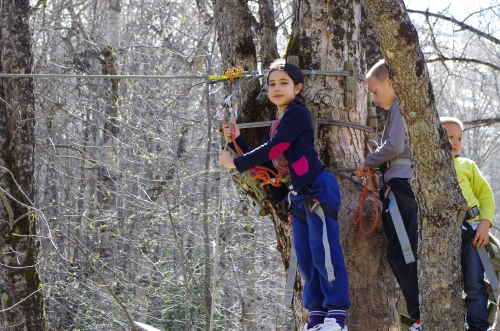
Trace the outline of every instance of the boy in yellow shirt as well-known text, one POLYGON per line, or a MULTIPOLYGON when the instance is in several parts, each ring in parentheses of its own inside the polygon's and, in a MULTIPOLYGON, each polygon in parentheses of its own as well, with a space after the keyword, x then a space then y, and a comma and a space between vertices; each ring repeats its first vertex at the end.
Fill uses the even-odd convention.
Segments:
POLYGON ((448 137, 452 147, 452 153, 459 184, 468 206, 462 229, 462 245, 461 262, 463 274, 464 291, 467 295, 465 299, 467 310, 466 320, 468 325, 468 331, 487 331, 489 326, 488 321, 488 294, 484 279, 484 269, 478 253, 475 247, 485 247, 489 241, 489 229, 492 225, 495 207, 494 196, 488 183, 482 175, 474 161, 459 156, 461 149, 463 128, 463 124, 459 119, 452 117, 441 117, 440 121, 447 131, 448 137))

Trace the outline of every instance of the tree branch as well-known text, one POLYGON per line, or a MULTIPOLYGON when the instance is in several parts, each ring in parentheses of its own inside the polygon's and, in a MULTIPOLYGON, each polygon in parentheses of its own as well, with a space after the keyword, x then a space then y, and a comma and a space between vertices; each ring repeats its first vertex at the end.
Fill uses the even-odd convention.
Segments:
POLYGON ((442 56, 437 58, 427 59, 426 61, 427 63, 438 62, 452 61, 457 62, 473 63, 483 65, 491 68, 497 71, 500 71, 500 67, 489 62, 484 61, 476 59, 460 57, 448 57, 442 56))
POLYGON ((468 130, 477 127, 491 125, 495 124, 500 123, 500 117, 493 117, 495 118, 490 118, 480 119, 469 121, 464 121, 463 124, 468 127, 464 130, 468 130))
POLYGON ((469 25, 455 19, 456 18, 446 16, 441 14, 432 13, 427 11, 423 11, 407 9, 407 13, 414 13, 423 15, 428 18, 433 17, 451 22, 457 25, 463 29, 463 30, 467 30, 472 32, 500 46, 500 40, 469 25))

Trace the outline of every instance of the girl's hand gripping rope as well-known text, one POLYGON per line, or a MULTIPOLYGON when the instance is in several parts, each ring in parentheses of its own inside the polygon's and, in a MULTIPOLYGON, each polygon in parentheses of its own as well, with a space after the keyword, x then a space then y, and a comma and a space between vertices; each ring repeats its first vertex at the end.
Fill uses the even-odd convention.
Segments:
MULTIPOLYGON (((254 180, 259 179, 262 181, 262 185, 267 185, 269 184, 276 187, 281 186, 281 179, 283 178, 281 174, 277 173, 270 169, 262 166, 256 166, 250 173, 250 179, 254 180), (273 178, 270 178, 272 174, 273 178)), ((231 127, 229 127, 225 121, 221 119, 223 126, 224 133, 224 137, 228 143, 232 142, 236 151, 239 156, 244 155, 241 149, 234 140, 240 135, 240 130, 236 122, 236 117, 231 118, 231 119, 231 127)), ((229 169, 235 169, 234 159, 229 151, 221 151, 219 154, 219 164, 229 169)))
POLYGON ((229 151, 220 151, 219 154, 219 164, 229 169, 231 169, 235 168, 234 161, 234 159, 229 151))
MULTIPOLYGON (((231 122, 231 127, 229 127, 225 121, 221 119, 223 125, 224 137, 227 143, 232 142, 238 150, 237 144, 236 146, 235 140, 240 134, 240 130, 236 122, 236 117, 232 116, 230 120, 231 122)), ((224 150, 219 152, 219 164, 229 169, 234 169, 235 167, 234 163, 234 159, 229 151, 224 150)), ((240 156, 243 153, 238 152, 240 156)))
POLYGON ((233 116, 231 126, 228 126, 226 122, 222 119, 221 121, 223 125, 224 137, 227 142, 230 143, 240 135, 240 130, 237 124, 236 123, 236 118, 234 117, 233 116))

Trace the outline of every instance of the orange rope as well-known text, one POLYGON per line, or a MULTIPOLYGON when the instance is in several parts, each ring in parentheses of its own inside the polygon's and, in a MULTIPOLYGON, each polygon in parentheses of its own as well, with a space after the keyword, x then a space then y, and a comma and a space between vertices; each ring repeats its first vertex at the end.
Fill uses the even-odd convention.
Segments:
MULTIPOLYGON (((281 186, 283 177, 281 174, 275 172, 271 169, 266 167, 260 166, 255 166, 250 172, 250 179, 254 180, 259 178, 262 182, 262 185, 272 184, 270 185, 277 187, 281 186), (274 180, 272 179, 270 174, 274 175, 274 180), (255 174, 253 174, 253 170, 256 170, 255 174)), ((235 140, 234 135, 231 135, 231 141, 235 148, 238 155, 240 156, 244 154, 240 147, 237 144, 235 140)), ((221 120, 224 125, 227 125, 225 121, 221 120)))
POLYGON ((354 214, 354 221, 353 219, 354 224, 359 224, 360 230, 364 235, 369 235, 373 233, 375 229, 378 222, 379 216, 379 212, 377 202, 376 191, 375 187, 373 183, 372 176, 375 172, 371 169, 369 169, 367 177, 365 183, 364 187, 358 198, 359 205, 354 214), (370 188, 374 202, 375 210, 376 213, 375 220, 370 230, 366 231, 363 227, 362 218, 363 220, 364 204, 370 188))

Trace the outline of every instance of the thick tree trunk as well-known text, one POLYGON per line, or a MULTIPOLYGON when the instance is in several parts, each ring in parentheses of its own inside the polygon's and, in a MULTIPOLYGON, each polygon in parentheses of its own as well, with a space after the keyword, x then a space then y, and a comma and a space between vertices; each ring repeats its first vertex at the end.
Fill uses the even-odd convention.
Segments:
MULTIPOLYGON (((0 183, 0 251, 0 294, 1 305, 0 324, 2 329, 35 331, 47 329, 44 317, 39 275, 35 266, 38 244, 35 240, 36 230, 35 215, 29 208, 33 203, 35 190, 34 165, 35 126, 34 109, 33 80, 28 78, 18 79, 7 78, 0 81, 0 144, 1 148, 0 161, 1 170, 0 183)), ((32 57, 28 19, 29 1, 3 1, 0 5, 0 72, 11 73, 31 73, 32 57)))
POLYGON ((269 67, 270 63, 279 57, 277 46, 277 28, 275 22, 274 1, 270 0, 259 0, 259 13, 260 23, 258 26, 256 35, 257 35, 259 43, 259 54, 261 65, 263 70, 269 67))
MULTIPOLYGON (((221 51, 223 69, 241 65, 245 71, 253 71, 257 69, 256 49, 253 41, 251 28, 252 22, 246 2, 231 0, 213 0, 219 47, 221 51)), ((242 181, 236 178, 235 182, 241 185, 245 192, 261 203, 274 224, 277 238, 277 248, 281 255, 286 271, 288 266, 290 248, 291 230, 286 216, 282 213, 280 208, 273 205, 265 190, 244 177, 242 181)), ((238 122, 254 122, 275 119, 276 114, 272 111, 259 105, 255 100, 261 89, 261 85, 258 79, 245 79, 240 82, 240 92, 238 96, 239 115, 238 122)), ((296 282, 294 302, 292 309, 294 313, 296 326, 302 325, 306 315, 304 315, 301 292, 302 288, 301 282, 296 282)), ((264 132, 262 129, 242 129, 242 136, 249 145, 255 147, 261 144, 264 132)), ((276 49, 271 49, 273 45, 260 45, 269 49, 263 49, 260 53, 277 54, 276 49)))
MULTIPOLYGON (((349 292, 352 305, 348 312, 347 324, 350 330, 399 330, 399 308, 401 297, 385 257, 385 236, 380 223, 374 233, 368 236, 363 235, 353 221, 354 212, 357 207, 360 190, 348 180, 337 176, 341 189, 342 201, 339 217, 340 233, 349 279, 349 292)), ((287 51, 288 55, 298 55, 300 59, 300 67, 304 70, 343 70, 345 61, 354 60, 358 65, 357 75, 367 72, 361 33, 361 5, 355 1, 342 2, 334 1, 319 2, 301 0, 298 4, 292 27, 292 34, 287 51)), ((320 118, 330 119, 365 124, 367 120, 367 88, 365 82, 355 79, 357 93, 353 105, 346 106, 344 100, 344 89, 346 78, 332 75, 306 77, 305 93, 310 106, 318 107, 320 118)), ((354 168, 364 157, 367 132, 362 130, 336 126, 324 125, 319 127, 317 148, 324 163, 328 168, 354 168)), ((367 211, 373 210, 373 203, 367 203, 364 229, 369 230, 375 216, 367 211)))
POLYGON ((427 68, 418 40, 418 35, 410 20, 403 3, 398 0, 364 0, 363 2, 369 19, 374 27, 380 45, 390 69, 390 74, 397 94, 409 143, 413 154, 414 164, 414 177, 412 184, 419 210, 419 278, 421 317, 425 330, 463 330, 461 291, 460 240, 460 226, 464 213, 464 199, 458 185, 446 134, 440 124, 427 68))

